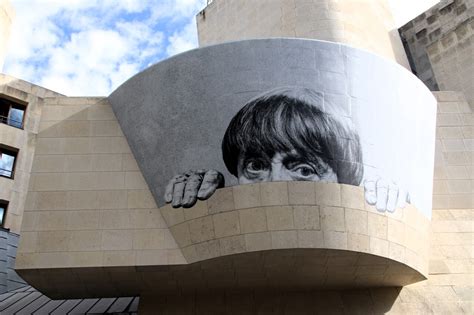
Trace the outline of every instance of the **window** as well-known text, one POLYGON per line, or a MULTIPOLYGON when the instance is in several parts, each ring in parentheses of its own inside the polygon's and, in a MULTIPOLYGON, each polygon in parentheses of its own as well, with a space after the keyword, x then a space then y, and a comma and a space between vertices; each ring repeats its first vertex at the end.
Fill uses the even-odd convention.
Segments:
POLYGON ((0 200, 0 227, 4 227, 6 214, 8 205, 8 201, 0 200))
POLYGON ((6 124, 18 128, 23 128, 24 115, 26 109, 26 105, 19 102, 13 101, 7 98, 0 96, 0 123, 6 124))
POLYGON ((17 155, 18 151, 13 150, 15 149, 10 149, 3 146, 0 146, 0 176, 11 178, 13 178, 14 172, 15 162, 17 155))

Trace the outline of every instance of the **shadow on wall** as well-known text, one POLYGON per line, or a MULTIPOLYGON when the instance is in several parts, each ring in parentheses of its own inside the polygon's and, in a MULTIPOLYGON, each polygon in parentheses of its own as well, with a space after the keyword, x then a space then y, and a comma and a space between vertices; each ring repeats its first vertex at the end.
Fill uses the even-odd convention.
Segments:
POLYGON ((233 312, 237 311, 246 314, 268 314, 272 313, 291 314, 295 313, 302 314, 384 314, 390 311, 401 312, 401 309, 391 310, 400 293, 401 288, 378 288, 376 289, 346 290, 339 290, 280 292, 276 291, 232 292, 212 292, 212 294, 176 295, 168 295, 162 299, 158 299, 154 296, 140 296, 139 314, 155 315, 158 308, 164 313, 168 312, 177 314, 206 313, 211 314, 233 312))

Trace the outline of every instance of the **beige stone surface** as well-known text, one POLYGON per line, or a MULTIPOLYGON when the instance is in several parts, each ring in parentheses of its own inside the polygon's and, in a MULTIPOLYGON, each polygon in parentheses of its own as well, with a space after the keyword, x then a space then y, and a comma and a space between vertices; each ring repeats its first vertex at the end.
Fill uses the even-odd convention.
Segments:
MULTIPOLYGON (((105 268, 109 274, 123 268, 131 280, 146 277, 163 268, 173 268, 168 265, 180 265, 163 273, 167 280, 152 288, 145 285, 131 286, 127 292, 138 294, 143 291, 171 292, 177 288, 188 288, 205 283, 208 288, 286 287, 290 288, 313 287, 353 287, 380 285, 402 285, 422 280, 427 271, 429 221, 412 206, 397 214, 375 213, 363 204, 356 208, 328 206, 324 203, 333 203, 334 198, 316 199, 318 186, 333 196, 345 194, 345 205, 356 206, 364 193, 361 187, 348 189, 343 185, 306 182, 291 186, 285 182, 252 184, 252 190, 242 186, 222 188, 217 195, 197 205, 195 214, 191 213, 192 209, 173 208, 168 205, 154 211, 163 215, 161 223, 155 216, 156 226, 148 225, 138 227, 134 224, 145 224, 144 220, 132 220, 133 212, 140 211, 146 217, 151 215, 148 202, 144 202, 143 209, 129 209, 127 198, 135 193, 119 194, 115 190, 97 191, 94 195, 96 209, 77 209, 78 205, 68 201, 68 191, 51 194, 60 205, 56 210, 43 209, 48 191, 33 191, 36 195, 28 211, 27 234, 20 247, 17 268, 22 275, 35 281, 33 269, 41 268, 44 276, 51 277, 56 268, 69 268, 79 275, 83 266, 90 266, 95 260, 97 268, 105 268), (91 253, 83 262, 77 265, 73 258, 78 252, 91 253), (272 199, 277 205, 265 205, 264 199, 284 193, 284 197, 272 199), (314 205, 300 192, 314 192, 314 205), (185 272, 192 270, 199 275, 200 282, 185 272), (309 267, 315 263, 322 266, 319 272, 309 267), (247 203, 243 201, 247 192, 253 201, 247 203), (77 219, 81 214, 93 214, 89 218, 77 219), (177 285, 169 288, 168 284, 177 280, 177 285), (219 277, 211 275, 206 272, 219 272, 219 277), (261 206, 255 207, 255 200, 260 200, 261 206), (55 259, 51 266, 46 267, 50 259, 55 259), (223 264, 216 271, 214 264, 223 264), (154 269, 135 269, 149 266, 154 269), (240 201, 235 205, 235 195, 240 201)), ((57 297, 73 292, 62 286, 60 292, 49 291, 46 286, 41 288, 57 297)), ((443 233, 444 244, 458 241, 443 233)), ((451 266, 461 271, 465 270, 465 263, 451 266)), ((461 240, 467 246, 468 238, 461 240)), ((109 292, 110 287, 101 292, 109 292)))
POLYGON ((258 38, 279 37, 307 38, 339 42, 368 50, 396 61, 409 69, 408 61, 395 25, 389 4, 386 0, 374 1, 347 0, 343 1, 331 0, 316 1, 298 0, 261 0, 257 2, 241 0, 214 0, 196 16, 200 46, 220 43, 228 41, 258 38))
MULTIPOLYGON (((26 204, 26 197, 29 185, 34 184, 30 179, 30 174, 33 164, 33 158, 36 148, 36 135, 38 131, 41 113, 44 101, 43 98, 46 95, 58 95, 58 94, 15 78, 0 74, 0 96, 9 98, 26 105, 26 111, 23 128, 21 129, 4 124, 0 124, 0 143, 19 150, 16 158, 14 174, 13 178, 0 178, 0 198, 9 201, 4 227, 15 233, 20 233, 22 219, 26 204)), ((5 13, 5 9, 9 10, 7 2, 4 1, 0 3, 0 23, 4 23, 5 13)), ((35 165, 41 164, 43 168, 52 167, 50 162, 40 161, 35 165)), ((4 40, 0 44, 0 65, 2 60, 4 40)), ((4 34, 5 28, 0 30, 0 39, 4 34)), ((55 161, 58 162, 58 168, 62 166, 61 161, 55 161)))

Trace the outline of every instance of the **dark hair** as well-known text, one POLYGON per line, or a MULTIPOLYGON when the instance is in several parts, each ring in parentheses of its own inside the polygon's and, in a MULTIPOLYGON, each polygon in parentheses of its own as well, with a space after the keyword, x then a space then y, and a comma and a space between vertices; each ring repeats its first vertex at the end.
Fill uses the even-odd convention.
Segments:
POLYGON ((237 177, 239 157, 246 156, 260 156, 265 155, 271 159, 277 152, 289 152, 293 150, 310 161, 317 161, 321 159, 330 166, 337 175, 339 183, 359 185, 362 179, 363 173, 362 153, 359 138, 352 125, 350 120, 337 113, 337 109, 329 104, 325 104, 322 94, 307 88, 291 87, 285 87, 270 91, 248 102, 232 119, 225 133, 222 144, 223 159, 230 173, 237 177))

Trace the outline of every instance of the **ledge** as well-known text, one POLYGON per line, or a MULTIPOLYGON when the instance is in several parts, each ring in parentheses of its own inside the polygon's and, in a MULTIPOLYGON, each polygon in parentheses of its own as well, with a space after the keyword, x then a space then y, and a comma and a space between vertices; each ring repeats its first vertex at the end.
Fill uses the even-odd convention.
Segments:
POLYGON ((162 207, 161 211, 176 241, 181 248, 188 264, 223 256, 263 251, 293 250, 304 249, 302 257, 314 258, 323 263, 327 271, 325 285, 340 284, 339 274, 351 271, 343 282, 347 286, 364 284, 364 275, 368 284, 387 285, 406 285, 426 278, 429 240, 429 220, 410 204, 394 213, 380 212, 365 202, 363 188, 354 186, 311 182, 273 182, 231 187, 218 190, 212 198, 189 209, 174 209, 170 206, 162 207), (344 263, 334 263, 332 256, 345 256, 344 263), (399 280, 389 270, 397 265, 399 280), (367 266, 374 266, 372 272, 367 266), (377 283, 371 283, 377 277, 377 283), (308 249, 319 249, 314 252, 308 249))
MULTIPOLYGON (((166 263, 150 255, 149 260, 132 263, 121 263, 119 255, 115 266, 96 265, 80 266, 73 259, 67 264, 52 262, 55 267, 41 268, 32 255, 19 255, 17 259, 18 272, 26 280, 51 298, 97 297, 135 295, 146 293, 165 294, 186 290, 199 291, 222 289, 228 290, 271 289, 282 290, 402 286, 426 279, 428 250, 429 220, 416 209, 409 205, 392 213, 381 213, 364 202, 363 188, 354 186, 309 182, 274 182, 221 188, 208 201, 201 201, 191 209, 176 209, 166 206, 160 209, 185 258, 166 263)), ((56 253, 65 256, 69 253, 56 253)))

